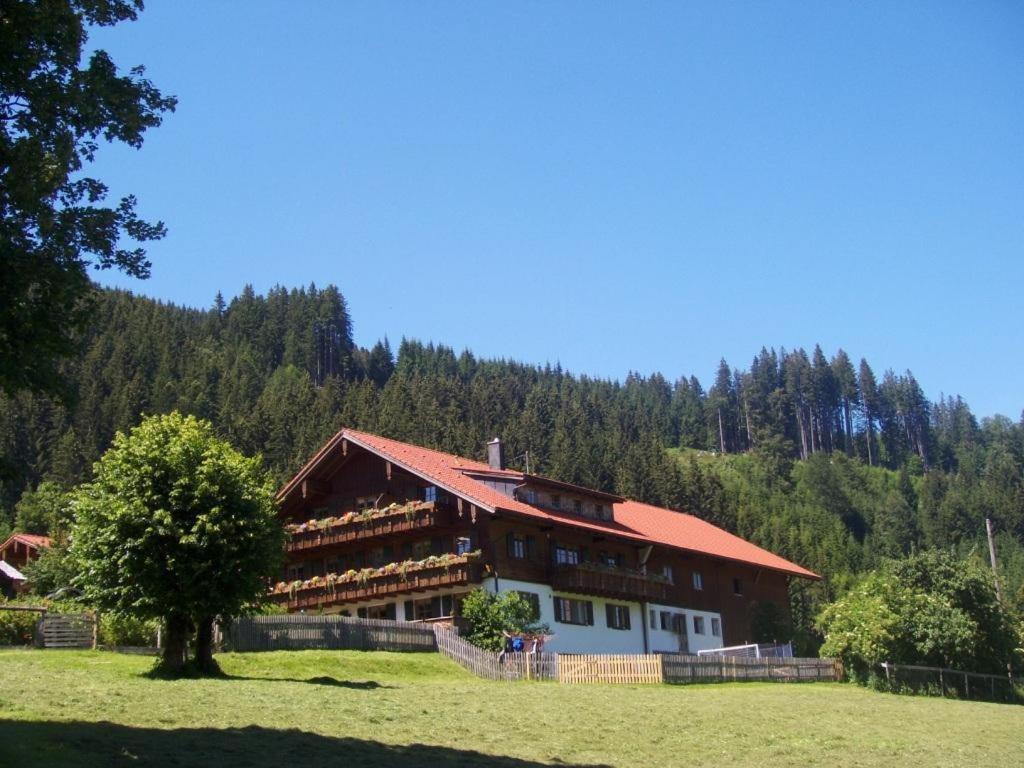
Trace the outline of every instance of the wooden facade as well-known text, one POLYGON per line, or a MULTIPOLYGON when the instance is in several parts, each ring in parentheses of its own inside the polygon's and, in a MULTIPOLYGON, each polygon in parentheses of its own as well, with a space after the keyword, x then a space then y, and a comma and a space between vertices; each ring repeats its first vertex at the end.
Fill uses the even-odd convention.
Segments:
POLYGON ((290 532, 285 570, 271 597, 291 611, 319 611, 376 618, 456 620, 462 596, 483 584, 498 592, 506 585, 543 585, 557 602, 559 596, 607 601, 610 622, 613 606, 629 607, 645 626, 638 645, 649 646, 646 622, 658 626, 656 611, 703 612, 715 617, 716 645, 736 645, 752 641, 751 622, 758 605, 769 601, 788 614, 788 574, 762 566, 708 555, 651 541, 616 523, 614 512, 617 497, 530 476, 506 478, 500 468, 491 476, 477 467, 465 473, 495 496, 509 497, 510 508, 527 502, 549 513, 547 520, 527 516, 492 502, 489 509, 478 497, 416 469, 415 462, 394 460, 352 440, 336 439, 279 494, 281 514, 290 532))

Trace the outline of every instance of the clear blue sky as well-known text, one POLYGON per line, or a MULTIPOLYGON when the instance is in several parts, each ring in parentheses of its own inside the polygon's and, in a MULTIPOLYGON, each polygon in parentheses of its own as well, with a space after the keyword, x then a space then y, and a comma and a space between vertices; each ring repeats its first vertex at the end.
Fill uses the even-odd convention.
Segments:
POLYGON ((1017 419, 1024 404, 1024 5, 1018 2, 676 3, 244 3, 149 0, 140 21, 93 34, 122 67, 143 63, 154 81, 181 104, 140 151, 105 148, 96 171, 116 192, 135 192, 145 214, 166 221, 170 235, 150 249, 154 275, 145 284, 105 273, 109 282, 177 303, 208 306, 219 289, 230 298, 243 287, 337 283, 350 302, 357 344, 408 336, 533 363, 557 362, 574 372, 621 379, 630 370, 711 378, 720 357, 745 368, 762 345, 844 348, 877 370, 911 368, 930 397, 960 392, 980 416, 1000 412, 1017 419))

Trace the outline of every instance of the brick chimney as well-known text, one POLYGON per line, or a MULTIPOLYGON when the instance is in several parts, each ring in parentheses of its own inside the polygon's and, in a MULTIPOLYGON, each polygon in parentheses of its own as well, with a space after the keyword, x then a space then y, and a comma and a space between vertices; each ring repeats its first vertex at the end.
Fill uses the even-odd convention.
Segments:
POLYGON ((487 443, 488 455, 488 461, 489 465, 492 469, 501 470, 505 470, 505 463, 503 446, 500 438, 496 438, 487 443))

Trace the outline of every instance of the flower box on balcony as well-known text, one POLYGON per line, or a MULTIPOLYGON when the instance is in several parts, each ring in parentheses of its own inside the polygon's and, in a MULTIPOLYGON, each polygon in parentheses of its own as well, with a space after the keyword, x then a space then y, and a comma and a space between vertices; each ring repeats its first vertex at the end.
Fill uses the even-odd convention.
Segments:
POLYGON ((422 560, 388 564, 379 568, 365 568, 359 571, 351 570, 341 574, 329 574, 299 581, 277 583, 271 591, 271 601, 288 604, 289 609, 295 610, 357 601, 377 596, 392 595, 449 585, 471 583, 479 580, 479 551, 462 555, 449 554, 429 557, 422 560))
POLYGON ((434 502, 416 502, 401 505, 393 504, 380 510, 369 510, 362 512, 350 512, 340 516, 308 521, 300 524, 286 525, 285 529, 289 536, 287 548, 290 552, 306 550, 336 544, 385 536, 395 533, 448 524, 448 513, 434 502))

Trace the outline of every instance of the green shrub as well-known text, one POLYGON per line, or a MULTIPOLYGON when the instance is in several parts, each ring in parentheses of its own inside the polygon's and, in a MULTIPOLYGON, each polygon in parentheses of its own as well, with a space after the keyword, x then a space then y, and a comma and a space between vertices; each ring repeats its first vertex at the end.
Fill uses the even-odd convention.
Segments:
POLYGON ((548 627, 537 623, 539 618, 531 604, 516 592, 505 592, 495 595, 482 589, 477 589, 470 593, 462 603, 462 616, 471 623, 471 631, 466 639, 471 643, 483 649, 498 651, 505 647, 505 633, 536 633, 540 634, 548 632, 548 627))
POLYGON ((0 646, 23 645, 29 645, 33 643, 35 626, 40 614, 35 612, 24 611, 0 610, 0 646))
POLYGON ((160 623, 155 620, 146 620, 114 613, 105 613, 100 615, 99 640, 100 645, 154 647, 156 643, 156 634, 160 623))

